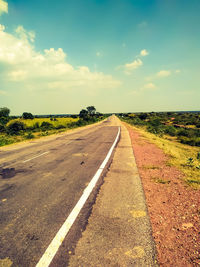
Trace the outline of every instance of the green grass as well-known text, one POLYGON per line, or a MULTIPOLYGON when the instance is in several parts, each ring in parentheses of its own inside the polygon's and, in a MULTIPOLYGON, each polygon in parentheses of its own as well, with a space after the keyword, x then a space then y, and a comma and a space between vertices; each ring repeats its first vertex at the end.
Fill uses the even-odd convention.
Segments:
POLYGON ((9 124, 14 121, 20 121, 24 123, 27 127, 31 127, 36 123, 40 124, 38 125, 40 126, 44 121, 47 122, 51 123, 54 127, 56 127, 60 125, 64 125, 67 126, 67 124, 78 121, 78 118, 56 118, 56 121, 52 120, 49 119, 51 118, 36 118, 32 119, 19 119, 11 120, 9 123, 9 124))
POLYGON ((7 134, 0 134, 0 146, 3 146, 11 144, 17 142, 21 141, 19 137, 18 138, 6 135, 7 134))

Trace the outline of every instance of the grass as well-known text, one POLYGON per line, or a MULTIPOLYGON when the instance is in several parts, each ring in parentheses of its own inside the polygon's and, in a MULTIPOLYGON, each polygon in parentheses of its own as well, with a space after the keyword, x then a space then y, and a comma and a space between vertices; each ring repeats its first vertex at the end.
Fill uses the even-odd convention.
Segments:
POLYGON ((132 128, 140 132, 146 139, 160 148, 169 156, 169 161, 165 164, 168 164, 168 166, 174 166, 184 173, 184 179, 186 183, 196 189, 200 189, 200 160, 197 159, 197 155, 199 151, 200 153, 200 148, 182 144, 174 140, 169 140, 166 136, 160 137, 146 131, 141 127, 137 127, 130 125, 132 128), (193 161, 194 162, 190 163, 189 164, 188 160, 192 157, 193 161))
POLYGON ((143 165, 143 168, 146 169, 160 169, 160 167, 159 166, 151 165, 143 165))
POLYGON ((162 184, 168 184, 172 181, 168 180, 164 180, 160 178, 155 178, 157 177, 153 178, 154 182, 162 184))
POLYGON ((35 118, 33 119, 18 119, 12 120, 8 123, 10 123, 16 120, 19 121, 23 122, 27 127, 31 127, 36 123, 38 123, 40 127, 43 121, 51 123, 54 127, 56 127, 60 125, 65 125, 65 126, 70 123, 78 121, 78 118, 56 118, 56 121, 52 120, 49 119, 51 118, 35 118))
POLYGON ((0 146, 3 146, 18 142, 24 140, 21 136, 16 136, 18 137, 14 136, 16 137, 5 135, 7 134, 0 134, 0 146))

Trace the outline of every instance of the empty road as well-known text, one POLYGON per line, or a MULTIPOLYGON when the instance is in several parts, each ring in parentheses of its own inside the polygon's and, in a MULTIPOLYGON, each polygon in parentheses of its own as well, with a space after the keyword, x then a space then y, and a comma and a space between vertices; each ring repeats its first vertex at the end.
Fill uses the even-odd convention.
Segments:
MULTIPOLYGON (((115 121, 112 117, 102 123, 83 129, 61 134, 50 138, 49 137, 19 145, 10 146, 9 149, 0 148, 0 259, 0 263, 15 266, 35 266, 70 213, 83 193, 88 184, 102 163, 116 138, 118 131, 115 121)), ((72 250, 86 224, 95 196, 94 192, 88 201, 68 236, 69 241, 65 242, 66 250, 72 250)), ((62 260, 67 264, 68 256, 62 260)))

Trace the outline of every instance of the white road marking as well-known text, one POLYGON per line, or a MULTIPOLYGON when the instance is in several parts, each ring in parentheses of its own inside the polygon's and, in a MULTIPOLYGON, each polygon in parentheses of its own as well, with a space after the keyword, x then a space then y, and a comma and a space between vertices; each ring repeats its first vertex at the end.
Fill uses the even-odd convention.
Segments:
POLYGON ((115 140, 108 153, 106 157, 94 176, 84 191, 81 197, 77 203, 64 223, 61 227, 52 241, 39 261, 36 266, 37 267, 48 267, 52 261, 59 248, 70 229, 89 196, 96 184, 113 151, 115 146, 118 141, 120 134, 120 126, 118 129, 118 133, 115 140))
POLYGON ((39 157, 49 153, 49 151, 48 151, 46 152, 45 152, 34 157, 26 160, 22 162, 25 163, 39 157))

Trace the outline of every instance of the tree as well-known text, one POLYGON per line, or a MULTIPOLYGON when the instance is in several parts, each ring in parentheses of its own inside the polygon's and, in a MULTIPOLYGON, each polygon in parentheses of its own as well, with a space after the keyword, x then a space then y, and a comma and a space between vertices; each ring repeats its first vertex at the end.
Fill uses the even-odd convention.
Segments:
POLYGON ((85 109, 87 109, 89 115, 94 115, 96 111, 96 108, 93 106, 89 106, 85 109))
POLYGON ((146 118, 148 117, 147 113, 141 113, 138 117, 142 120, 148 119, 146 118))
POLYGON ((34 117, 31 113, 25 112, 22 114, 22 118, 25 119, 34 119, 34 117))
POLYGON ((79 117, 83 119, 86 119, 88 116, 88 111, 84 109, 82 109, 79 114, 79 117))
POLYGON ((9 117, 10 111, 7 107, 2 107, 4 108, 0 108, 0 117, 9 117))

